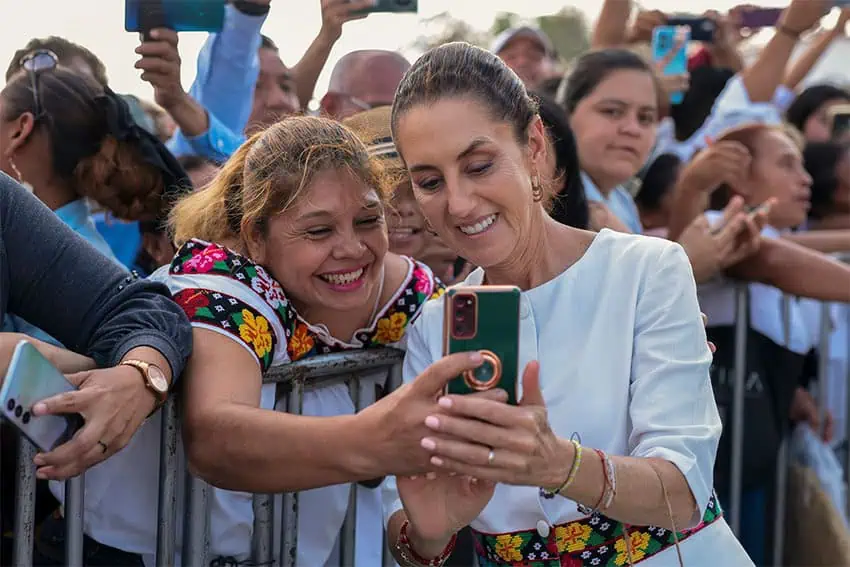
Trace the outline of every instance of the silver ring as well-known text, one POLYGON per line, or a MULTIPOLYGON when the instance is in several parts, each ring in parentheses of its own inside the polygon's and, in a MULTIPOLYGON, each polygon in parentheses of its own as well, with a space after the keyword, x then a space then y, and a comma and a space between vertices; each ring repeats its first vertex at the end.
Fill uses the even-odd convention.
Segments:
POLYGON ((493 449, 490 449, 488 456, 488 463, 486 463, 490 466, 492 466, 495 459, 495 453, 493 449))

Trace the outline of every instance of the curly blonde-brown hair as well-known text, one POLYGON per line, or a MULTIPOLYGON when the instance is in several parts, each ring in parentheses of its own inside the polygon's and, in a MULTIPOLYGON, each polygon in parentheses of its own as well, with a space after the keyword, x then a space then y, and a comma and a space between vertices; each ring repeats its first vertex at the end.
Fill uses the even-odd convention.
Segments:
POLYGON ((342 124, 326 118, 295 116, 286 118, 249 138, 229 159, 206 189, 188 196, 176 204, 171 214, 169 224, 178 245, 192 238, 215 242, 239 240, 251 229, 258 229, 264 234, 270 218, 289 209, 310 185, 317 175, 326 171, 344 169, 365 184, 376 189, 385 203, 391 191, 379 163, 371 158, 363 142, 342 124))

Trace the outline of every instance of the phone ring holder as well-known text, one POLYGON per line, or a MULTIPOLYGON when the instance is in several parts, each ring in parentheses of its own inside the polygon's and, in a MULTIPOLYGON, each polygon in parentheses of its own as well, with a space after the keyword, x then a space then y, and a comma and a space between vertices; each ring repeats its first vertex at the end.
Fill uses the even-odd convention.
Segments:
POLYGON ((481 350, 480 352, 484 360, 482 364, 474 369, 464 371, 463 376, 465 383, 470 389, 478 391, 484 391, 492 389, 499 383, 502 372, 502 365, 498 356, 493 352, 486 350, 481 350))

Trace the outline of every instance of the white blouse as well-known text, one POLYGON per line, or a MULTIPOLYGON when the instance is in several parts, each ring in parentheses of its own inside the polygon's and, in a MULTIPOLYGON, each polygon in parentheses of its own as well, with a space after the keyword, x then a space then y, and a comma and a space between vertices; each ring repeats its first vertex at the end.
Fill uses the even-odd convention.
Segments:
MULTIPOLYGON (((565 439, 577 432, 583 444, 616 455, 661 458, 673 462, 686 478, 701 511, 706 510, 712 493, 714 459, 722 430, 709 377, 711 358, 697 300, 696 289, 687 255, 679 245, 662 239, 617 233, 607 229, 600 232, 582 258, 555 279, 522 293, 520 331, 520 370, 531 360, 540 361, 540 382, 554 432, 565 439)), ((542 523, 555 526, 587 517, 578 511, 576 503, 566 498, 542 499, 536 487, 498 485, 494 497, 471 526, 476 531, 493 534, 539 529, 542 523)), ((709 556, 713 565, 753 565, 722 518, 680 543, 686 565, 704 564, 709 556)), ((404 381, 411 381, 442 354, 442 299, 429 303, 408 334, 408 347, 404 368, 404 381)), ((384 483, 385 520, 402 507, 394 481, 384 483)), ((675 549, 668 549, 642 562, 647 567, 678 565, 675 549)), ((484 272, 479 268, 462 285, 477 285, 483 281, 484 272)))

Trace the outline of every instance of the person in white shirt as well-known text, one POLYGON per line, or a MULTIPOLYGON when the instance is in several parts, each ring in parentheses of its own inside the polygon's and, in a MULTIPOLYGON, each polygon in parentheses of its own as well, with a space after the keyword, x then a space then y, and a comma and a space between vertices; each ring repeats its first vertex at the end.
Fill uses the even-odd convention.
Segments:
MULTIPOLYGON (((393 136, 412 178, 414 192, 429 223, 450 247, 480 267, 462 284, 513 285, 521 288, 520 363, 524 370, 518 406, 507 405, 505 392, 441 397, 438 410, 424 420, 431 431, 420 443, 431 455, 431 475, 398 476, 385 483, 385 514, 390 545, 402 565, 439 565, 449 553, 454 534, 468 524, 476 535, 479 565, 590 565, 641 563, 649 567, 685 564, 752 565, 723 518, 712 492, 713 465, 721 428, 709 381, 710 351, 706 344, 690 265, 680 245, 662 240, 604 230, 597 234, 561 225, 549 217, 550 181, 539 177, 547 159, 545 132, 534 103, 518 78, 496 57, 468 44, 452 43, 433 49, 416 62, 399 87, 393 107, 393 136)), ((403 379, 416 385, 442 357, 442 301, 426 303, 421 317, 409 331, 403 379)))

